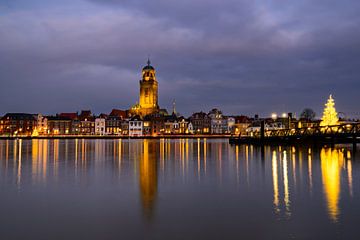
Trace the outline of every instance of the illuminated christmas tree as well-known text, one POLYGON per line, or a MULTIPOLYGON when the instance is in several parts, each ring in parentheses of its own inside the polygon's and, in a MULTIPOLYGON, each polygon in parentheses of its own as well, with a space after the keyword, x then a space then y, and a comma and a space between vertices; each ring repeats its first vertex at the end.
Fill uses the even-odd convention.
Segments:
POLYGON ((325 106, 321 123, 320 122, 320 126, 328 126, 337 125, 339 120, 338 117, 335 107, 335 103, 333 97, 332 99, 332 95, 330 95, 328 100, 325 106))

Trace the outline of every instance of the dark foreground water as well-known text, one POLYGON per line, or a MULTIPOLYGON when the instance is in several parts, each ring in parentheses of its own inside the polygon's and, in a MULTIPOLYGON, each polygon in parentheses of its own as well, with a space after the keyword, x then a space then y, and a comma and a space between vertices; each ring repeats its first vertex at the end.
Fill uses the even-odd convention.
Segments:
POLYGON ((356 154, 351 146, 339 146, 333 149, 327 148, 266 147, 262 149, 250 146, 230 146, 226 140, 187 139, 164 140, 0 140, 0 239, 360 239, 360 183, 359 175, 360 151, 356 154))

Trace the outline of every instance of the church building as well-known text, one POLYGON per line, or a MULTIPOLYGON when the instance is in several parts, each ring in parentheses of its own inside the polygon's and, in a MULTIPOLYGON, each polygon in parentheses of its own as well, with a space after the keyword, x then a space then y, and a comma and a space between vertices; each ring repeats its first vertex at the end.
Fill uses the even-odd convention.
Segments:
POLYGON ((144 116, 155 113, 159 112, 158 97, 158 83, 156 79, 156 72, 154 68, 151 63, 149 59, 146 66, 142 70, 142 80, 140 80, 140 84, 139 103, 132 107, 130 111, 132 115, 137 115, 144 116))

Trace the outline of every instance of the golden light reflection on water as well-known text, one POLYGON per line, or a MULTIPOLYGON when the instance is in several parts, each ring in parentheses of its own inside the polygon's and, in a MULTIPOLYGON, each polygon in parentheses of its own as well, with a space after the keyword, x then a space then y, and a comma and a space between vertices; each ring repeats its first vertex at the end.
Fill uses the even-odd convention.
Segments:
POLYGON ((47 169, 48 161, 47 163, 49 151, 48 146, 48 140, 33 139, 31 143, 32 155, 32 165, 31 163, 32 169, 32 181, 35 183, 40 182, 44 182, 46 181, 47 173, 47 169))
POLYGON ((338 219, 340 212, 339 204, 340 196, 340 190, 341 169, 344 163, 344 159, 343 154, 340 150, 334 149, 326 149, 322 149, 320 154, 321 162, 321 168, 324 192, 327 204, 328 212, 330 219, 336 222, 338 219))
POLYGON ((284 200, 286 212, 286 215, 291 215, 290 208, 290 196, 289 189, 288 172, 288 164, 287 153, 285 150, 283 153, 283 176, 284 194, 284 200))
POLYGON ((19 151, 18 164, 17 179, 17 185, 20 186, 21 182, 21 173, 22 157, 22 139, 20 139, 19 142, 19 151))
POLYGON ((238 185, 240 180, 239 169, 239 147, 237 144, 235 147, 235 152, 236 168, 237 183, 238 185))
POLYGON ((122 163, 122 139, 119 139, 118 142, 118 161, 119 173, 119 177, 121 173, 122 163))
POLYGON ((352 164, 351 160, 347 160, 347 169, 348 181, 349 193, 352 198, 353 195, 353 185, 352 170, 352 164))
POLYGON ((249 184, 249 153, 250 155, 251 159, 253 156, 253 146, 250 146, 250 154, 249 151, 248 147, 247 145, 246 151, 247 155, 246 153, 247 158, 246 156, 245 160, 246 176, 246 180, 247 184, 249 184))
POLYGON ((207 142, 205 138, 204 141, 204 172, 206 176, 207 162, 207 142))
POLYGON ((9 155, 9 140, 6 140, 6 144, 5 157, 6 161, 5 165, 5 169, 9 168, 8 167, 9 155))
POLYGON ((277 159, 277 155, 276 151, 273 151, 272 154, 272 170, 273 188, 273 203, 275 208, 275 212, 277 213, 280 211, 279 208, 279 194, 278 177, 278 172, 277 159))
POLYGON ((181 176, 182 184, 190 183, 192 176, 197 181, 203 183, 213 178, 224 187, 229 187, 228 181, 236 181, 238 187, 243 185, 250 189, 258 184, 257 178, 263 163, 266 171, 264 175, 268 180, 268 207, 277 214, 281 212, 287 217, 293 217, 292 211, 297 207, 296 202, 298 194, 308 194, 313 201, 315 195, 323 190, 324 197, 322 203, 327 211, 327 215, 332 221, 337 222, 341 213, 340 200, 356 193, 356 180, 353 187, 357 167, 355 159, 356 154, 344 149, 317 149, 286 147, 266 147, 264 163, 259 161, 260 148, 252 146, 229 146, 225 143, 200 139, 181 139, 177 140, 161 139, 157 141, 149 140, 138 140, 134 141, 117 139, 112 141, 94 140, 49 140, 35 139, 31 140, 3 141, 0 147, 0 155, 2 160, 0 177, 7 177, 7 174, 13 177, 12 184, 23 187, 28 177, 31 184, 45 183, 59 179, 66 173, 67 178, 80 176, 80 181, 88 181, 92 173, 101 178, 105 168, 109 169, 118 177, 123 176, 135 179, 140 193, 141 204, 144 214, 148 218, 153 215, 158 192, 158 177, 162 184, 181 176), (341 189, 345 189, 347 194, 341 196, 341 189))
POLYGON ((164 171, 165 167, 165 141, 162 137, 162 139, 160 139, 160 168, 163 173, 165 170, 164 171))
POLYGON ((295 147, 292 147, 291 156, 292 164, 292 168, 293 180, 295 187, 297 182, 296 179, 296 151, 295 147))
POLYGON ((55 139, 53 142, 54 153, 53 154, 53 168, 54 176, 57 177, 58 175, 58 169, 59 153, 59 139, 55 139))
POLYGON ((308 171, 309 181, 309 185, 310 193, 312 193, 313 184, 312 169, 312 160, 311 149, 309 149, 308 160, 308 171))
POLYGON ((200 144, 200 140, 198 137, 197 142, 197 167, 199 179, 200 179, 200 175, 201 163, 201 157, 200 159, 201 151, 200 144))
POLYGON ((222 149, 220 144, 218 145, 217 146, 217 157, 218 165, 217 170, 218 168, 218 175, 220 180, 220 184, 222 182, 223 172, 223 168, 222 170, 223 165, 222 160, 222 149))
POLYGON ((149 144, 149 141, 145 139, 143 142, 143 149, 142 154, 140 160, 140 168, 139 172, 140 176, 140 187, 141 197, 144 214, 147 218, 151 218, 153 214, 153 211, 155 203, 157 191, 157 159, 155 154, 156 150, 153 143, 149 144))

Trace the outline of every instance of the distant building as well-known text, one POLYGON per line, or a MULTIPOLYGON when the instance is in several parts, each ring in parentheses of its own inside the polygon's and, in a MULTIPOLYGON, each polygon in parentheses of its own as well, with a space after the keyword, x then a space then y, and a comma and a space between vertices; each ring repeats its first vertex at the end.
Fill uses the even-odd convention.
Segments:
POLYGON ((96 135, 100 135, 101 136, 106 135, 106 119, 101 117, 95 119, 95 133, 96 135))
POLYGON ((1 118, 2 132, 2 134, 9 135, 31 135, 36 127, 37 125, 37 120, 33 114, 21 113, 8 113, 3 117, 1 118))
POLYGON ((246 129, 252 124, 252 120, 249 117, 241 115, 242 116, 235 116, 235 124, 231 132, 233 134, 237 134, 235 135, 242 134, 240 135, 246 134, 246 129))
POLYGON ((129 136, 133 137, 136 136, 143 136, 143 122, 140 116, 133 116, 129 121, 129 136))
POLYGON ((106 134, 111 135, 127 135, 128 133, 128 122, 126 121, 125 120, 127 116, 127 115, 126 111, 119 110, 114 108, 106 119, 105 126, 106 124, 106 134))
POLYGON ((164 125, 165 129, 165 134, 178 134, 179 132, 179 125, 177 117, 174 113, 172 115, 168 116, 165 117, 165 121, 164 125))
POLYGON ((236 128, 235 127, 235 121, 236 123, 235 117, 229 116, 229 118, 228 116, 226 120, 227 122, 227 133, 235 134, 234 133, 236 128))
POLYGON ((166 114, 164 114, 164 111, 160 111, 159 113, 155 113, 150 115, 148 115, 143 119, 146 121, 150 121, 151 123, 151 135, 163 135, 165 132, 165 124, 166 114))
POLYGON ((189 134, 194 134, 194 128, 192 123, 190 122, 188 122, 188 125, 187 130, 189 134))
POLYGON ((189 124, 190 122, 186 119, 183 117, 179 117, 178 121, 179 125, 179 134, 187 134, 191 133, 189 131, 189 124))
POLYGON ((208 114, 211 120, 211 134, 225 134, 227 131, 228 130, 227 121, 223 116, 221 111, 215 108, 216 109, 212 109, 208 114))
POLYGON ((90 110, 83 110, 79 116, 80 124, 79 128, 80 130, 80 134, 83 135, 94 135, 95 133, 95 119, 92 115, 90 110))
POLYGON ((33 136, 46 135, 48 132, 48 119, 42 115, 40 114, 35 114, 34 116, 37 121, 37 125, 36 127, 33 131, 33 136))
POLYGON ((126 136, 129 135, 129 119, 124 119, 126 120, 122 120, 121 123, 121 130, 120 128, 121 132, 121 136, 122 135, 126 136))
POLYGON ((149 120, 144 120, 143 123, 143 135, 146 136, 151 136, 152 134, 152 122, 149 120))
POLYGON ((69 134, 77 135, 80 134, 80 123, 79 116, 77 112, 72 112, 68 113, 60 113, 56 116, 58 116, 65 119, 70 119, 71 121, 71 129, 69 134))
POLYGON ((194 134, 208 134, 210 133, 211 123, 211 119, 206 113, 202 112, 198 112, 191 115, 193 116, 190 117, 190 121, 193 127, 194 134))
POLYGON ((71 134, 72 132, 72 119, 68 117, 63 117, 59 115, 55 116, 49 116, 47 117, 48 127, 48 134, 51 135, 64 135, 71 134))
POLYGON ((153 66, 152 67, 149 59, 147 64, 142 70, 142 80, 140 80, 140 86, 139 103, 135 105, 131 108, 130 112, 132 116, 139 115, 144 117, 144 116, 155 113, 159 111, 158 98, 158 83, 156 79, 156 72, 153 66))
POLYGON ((264 126, 265 130, 274 130, 285 129, 286 127, 285 122, 284 124, 284 119, 280 118, 255 118, 249 125, 246 129, 246 133, 247 135, 251 135, 255 132, 260 132, 261 128, 261 122, 264 122, 264 126))
POLYGON ((149 136, 154 135, 153 132, 153 120, 150 115, 148 115, 143 118, 143 135, 145 136, 149 136))

